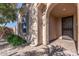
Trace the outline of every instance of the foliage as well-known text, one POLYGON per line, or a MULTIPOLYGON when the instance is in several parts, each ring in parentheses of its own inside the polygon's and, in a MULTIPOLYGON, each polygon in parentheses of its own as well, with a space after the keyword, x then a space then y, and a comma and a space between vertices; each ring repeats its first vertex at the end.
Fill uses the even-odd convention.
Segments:
POLYGON ((11 34, 6 37, 8 38, 6 38, 9 43, 14 46, 19 46, 24 44, 28 42, 26 40, 22 40, 24 39, 20 37, 20 36, 12 34, 11 34))
MULTIPOLYGON (((3 4, 5 3, 0 3, 0 24, 5 24, 3 26, 5 27, 7 23, 16 21, 16 14, 17 10, 16 5, 15 3, 7 3, 3 4)), ((6 29, 2 28, 3 29, 2 34, 0 37, 0 40, 2 38, 5 33, 4 30, 6 29)))
POLYGON ((0 3, 0 22, 1 24, 6 23, 11 21, 15 21, 16 19, 16 13, 17 9, 16 8, 16 4, 12 3, 7 3, 3 4, 5 3, 0 3))

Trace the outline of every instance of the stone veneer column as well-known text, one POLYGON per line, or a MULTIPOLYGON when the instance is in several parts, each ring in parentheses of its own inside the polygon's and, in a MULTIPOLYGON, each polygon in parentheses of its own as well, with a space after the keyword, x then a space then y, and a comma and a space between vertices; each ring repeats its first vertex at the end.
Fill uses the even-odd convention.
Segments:
POLYGON ((32 23, 31 26, 30 31, 31 29, 31 38, 32 42, 31 42, 30 46, 37 46, 38 44, 38 10, 39 9, 35 8, 31 10, 33 11, 31 17, 32 19, 29 21, 32 23))
POLYGON ((48 31, 49 27, 48 25, 49 25, 48 19, 46 17, 46 13, 45 13, 42 18, 43 22, 43 45, 47 45, 49 42, 49 33, 48 35, 49 31, 49 29, 48 31))

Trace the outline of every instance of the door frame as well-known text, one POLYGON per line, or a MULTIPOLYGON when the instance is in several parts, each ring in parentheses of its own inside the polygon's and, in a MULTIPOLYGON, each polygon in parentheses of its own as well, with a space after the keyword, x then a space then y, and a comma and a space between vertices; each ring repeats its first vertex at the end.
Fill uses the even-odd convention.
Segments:
POLYGON ((64 19, 68 18, 72 18, 72 39, 74 39, 74 16, 65 16, 67 17, 62 17, 61 20, 61 26, 62 30, 61 28, 62 32, 61 30, 62 33, 61 33, 63 37, 63 28, 62 27, 63 23, 62 23, 64 19))

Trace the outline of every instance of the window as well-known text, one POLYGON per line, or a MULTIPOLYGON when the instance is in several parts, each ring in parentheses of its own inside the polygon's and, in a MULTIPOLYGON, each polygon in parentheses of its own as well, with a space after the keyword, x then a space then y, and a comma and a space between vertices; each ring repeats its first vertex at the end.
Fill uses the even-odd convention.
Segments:
POLYGON ((26 27, 27 29, 26 24, 26 20, 24 15, 22 18, 22 32, 25 33, 26 33, 26 27))
POLYGON ((22 17, 22 32, 28 34, 29 32, 29 12, 27 12, 27 14, 22 17))

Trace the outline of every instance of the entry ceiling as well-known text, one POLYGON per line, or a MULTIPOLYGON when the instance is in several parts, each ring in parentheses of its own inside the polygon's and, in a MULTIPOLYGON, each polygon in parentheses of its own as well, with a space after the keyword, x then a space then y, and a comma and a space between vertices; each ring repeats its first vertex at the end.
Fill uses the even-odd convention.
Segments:
POLYGON ((51 12, 53 16, 61 17, 73 15, 75 12, 76 14, 76 4, 70 3, 60 3, 54 7, 51 12))

